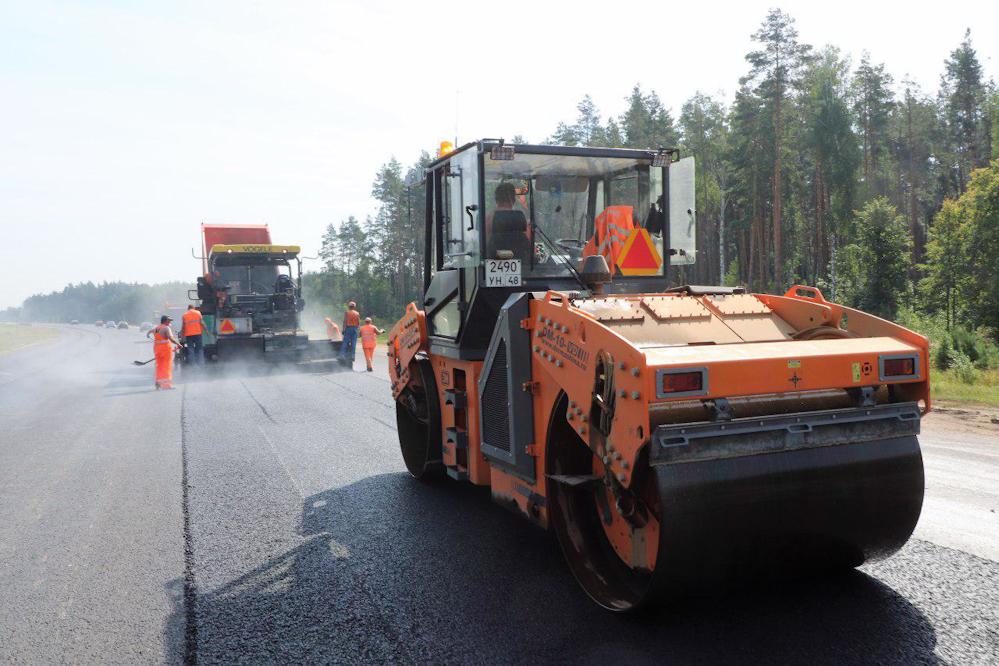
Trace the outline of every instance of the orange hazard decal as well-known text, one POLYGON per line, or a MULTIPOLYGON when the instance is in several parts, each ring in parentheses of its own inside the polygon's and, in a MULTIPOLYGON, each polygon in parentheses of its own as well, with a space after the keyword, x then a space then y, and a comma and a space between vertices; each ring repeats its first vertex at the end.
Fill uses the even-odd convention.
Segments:
POLYGON ((662 259, 645 228, 635 228, 631 233, 625 243, 617 262, 618 266, 624 276, 647 275, 658 275, 662 264, 662 259))
POLYGON ((219 328, 219 334, 235 334, 235 327, 233 323, 230 319, 223 319, 223 320, 219 328))

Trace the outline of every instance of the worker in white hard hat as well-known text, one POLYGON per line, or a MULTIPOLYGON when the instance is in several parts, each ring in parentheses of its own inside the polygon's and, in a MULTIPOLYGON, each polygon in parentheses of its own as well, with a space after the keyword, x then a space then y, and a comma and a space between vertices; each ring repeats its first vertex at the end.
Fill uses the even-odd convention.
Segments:
POLYGON ((377 335, 386 332, 382 329, 380 329, 373 325, 371 317, 366 317, 364 325, 360 327, 360 336, 368 372, 373 372, 372 362, 375 349, 377 345, 377 335))

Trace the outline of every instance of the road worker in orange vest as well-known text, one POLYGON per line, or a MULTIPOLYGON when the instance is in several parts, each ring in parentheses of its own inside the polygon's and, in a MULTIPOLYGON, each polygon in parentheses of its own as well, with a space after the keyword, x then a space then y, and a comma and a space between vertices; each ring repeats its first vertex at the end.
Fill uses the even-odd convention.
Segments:
POLYGON ((172 378, 174 351, 182 348, 169 324, 174 320, 167 315, 163 315, 159 325, 147 332, 147 337, 152 337, 154 342, 154 354, 156 365, 156 373, 155 386, 157 390, 169 390, 174 388, 172 378))
POLYGON ((373 325, 371 317, 365 317, 365 325, 360 327, 360 336, 368 372, 373 372, 372 362, 375 349, 377 345, 377 335, 386 332, 382 329, 380 329, 373 325))
POLYGON ((633 212, 632 206, 622 205, 616 205, 607 207, 595 220, 594 233, 584 247, 583 256, 590 256, 600 254, 605 257, 612 274, 616 274, 615 269, 617 261, 625 243, 634 229, 633 212))
POLYGON ((342 339, 340 328, 334 323, 330 317, 326 317, 324 320, 327 336, 330 341, 336 341, 342 339))
POLYGON ((201 313, 193 304, 189 304, 187 310, 182 316, 182 335, 184 339, 184 343, 188 350, 188 353, 193 353, 193 358, 190 360, 199 365, 204 365, 203 337, 203 322, 201 313))
POLYGON ((356 309, 356 302, 350 301, 345 314, 343 325, 343 342, 341 348, 341 356, 343 360, 348 362, 352 367, 355 356, 358 331, 360 324, 360 317, 359 313, 356 309))

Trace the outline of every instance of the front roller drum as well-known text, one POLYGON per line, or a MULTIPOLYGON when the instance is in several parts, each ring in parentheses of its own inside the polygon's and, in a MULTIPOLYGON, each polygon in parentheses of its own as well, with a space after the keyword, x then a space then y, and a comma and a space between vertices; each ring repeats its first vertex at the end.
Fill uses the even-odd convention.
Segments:
POLYGON ((396 419, 401 452, 407 469, 414 478, 433 483, 443 478, 441 415, 441 410, 432 366, 428 359, 416 359, 411 367, 412 380, 396 402, 396 419))
POLYGON ((565 479, 595 479, 589 483, 552 483, 552 523, 566 559, 577 580, 595 601, 609 610, 625 611, 683 594, 719 591, 735 585, 848 569, 893 554, 907 541, 919 517, 924 489, 922 461, 916 436, 918 425, 887 410, 878 421, 868 415, 849 423, 851 409, 813 419, 816 427, 800 425, 812 416, 795 415, 746 423, 726 425, 727 430, 708 425, 709 434, 699 439, 695 428, 684 428, 680 445, 667 437, 653 438, 652 451, 639 460, 631 486, 631 502, 607 503, 607 482, 599 482, 603 466, 571 429, 553 428, 552 435, 559 435, 555 472, 565 479), (631 542, 622 544, 620 510, 640 502, 649 518, 631 526, 631 542), (653 567, 644 566, 640 553, 652 553, 653 567), (657 544, 647 544, 653 534, 657 544))

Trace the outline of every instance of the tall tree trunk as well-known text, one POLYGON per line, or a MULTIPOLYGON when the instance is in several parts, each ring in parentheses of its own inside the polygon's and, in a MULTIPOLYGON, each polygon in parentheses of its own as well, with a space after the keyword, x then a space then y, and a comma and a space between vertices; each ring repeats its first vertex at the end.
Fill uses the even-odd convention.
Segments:
POLYGON ((922 250, 920 239, 917 234, 918 224, 916 179, 915 172, 915 149, 913 137, 913 129, 912 106, 910 99, 907 105, 907 126, 906 131, 909 157, 908 162, 909 210, 908 214, 910 234, 913 240, 912 251, 912 262, 915 267, 921 260, 922 250))
POLYGON ((887 183, 882 182, 878 168, 877 152, 874 137, 873 127, 869 131, 870 135, 869 140, 870 165, 869 167, 871 183, 874 193, 880 196, 885 195, 886 191, 887 183))
POLYGON ((709 235, 709 231, 707 222, 708 216, 707 184, 704 176, 701 177, 701 197, 702 201, 701 212, 701 227, 700 240, 701 244, 697 248, 702 254, 704 261, 698 262, 697 272, 706 284, 712 284, 711 277, 712 262, 707 261, 711 254, 708 241, 709 235))
POLYGON ((871 169, 870 160, 871 134, 870 118, 869 107, 867 98, 866 82, 860 96, 862 96, 860 109, 862 142, 863 175, 865 186, 870 188, 870 173, 871 169))
POLYGON ((813 283, 815 283, 824 270, 825 205, 825 184, 821 167, 817 164, 815 170, 815 201, 816 221, 814 251, 813 283))
POLYGON ((751 264, 751 243, 750 234, 747 229, 743 229, 740 234, 742 241, 738 249, 740 256, 740 271, 743 285, 749 285, 751 282, 751 275, 749 272, 749 267, 751 264))
POLYGON ((752 195, 752 213, 750 229, 750 259, 748 276, 749 280, 757 289, 762 288, 762 279, 764 256, 764 245, 761 241, 763 236, 760 209, 758 181, 758 173, 754 170, 753 174, 752 195))
POLYGON ((726 195, 723 187, 720 192, 719 203, 719 208, 717 222, 718 246, 718 256, 719 278, 718 284, 722 284, 727 272, 725 240, 725 223, 726 195))
POLYGON ((781 144, 782 132, 781 102, 782 94, 780 82, 778 81, 775 111, 775 157, 773 195, 773 226, 774 278, 775 286, 779 291, 782 287, 782 226, 781 222, 782 204, 781 144))

